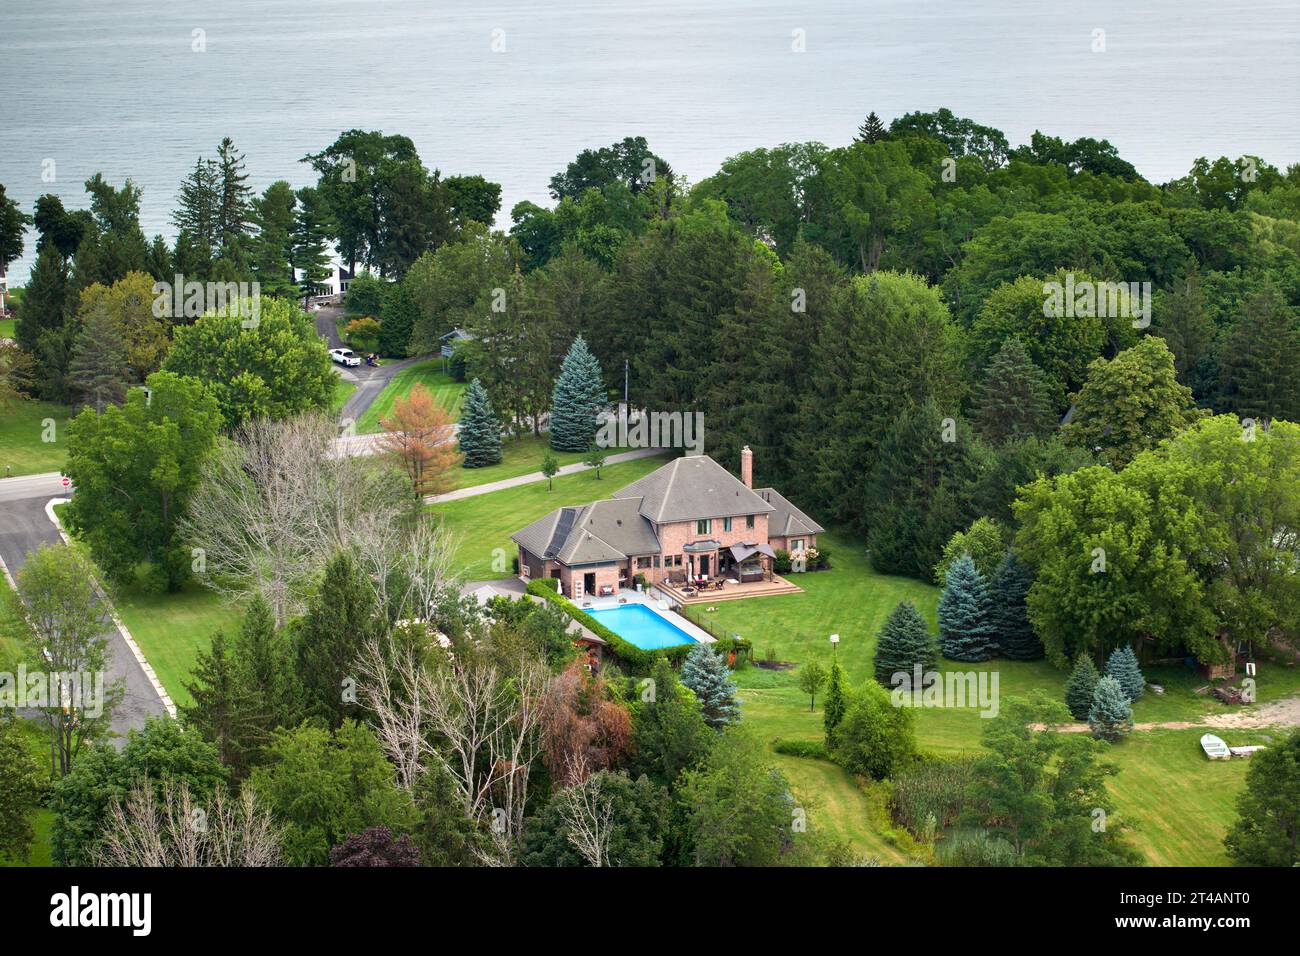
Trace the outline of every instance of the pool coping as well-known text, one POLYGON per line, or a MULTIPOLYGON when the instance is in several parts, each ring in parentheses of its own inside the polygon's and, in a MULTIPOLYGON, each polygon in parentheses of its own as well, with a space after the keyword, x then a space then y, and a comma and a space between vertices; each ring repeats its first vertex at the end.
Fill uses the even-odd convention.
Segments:
POLYGON ((646 593, 629 590, 625 590, 614 596, 590 598, 577 605, 581 611, 604 611, 635 604, 644 606, 698 643, 714 643, 716 638, 684 616, 671 611, 671 601, 666 597, 655 600, 650 598, 646 593))

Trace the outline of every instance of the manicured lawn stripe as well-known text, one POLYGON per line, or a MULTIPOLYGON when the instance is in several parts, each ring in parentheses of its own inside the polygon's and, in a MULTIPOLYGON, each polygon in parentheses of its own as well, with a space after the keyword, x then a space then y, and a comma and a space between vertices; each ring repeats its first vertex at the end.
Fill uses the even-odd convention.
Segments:
POLYGON ((8 406, 0 405, 0 477, 60 471, 66 459, 65 433, 70 410, 65 406, 46 402, 23 400, 8 406), (43 440, 48 433, 46 419, 53 419, 54 425, 51 443, 43 440))
POLYGON ((443 372, 441 360, 430 360, 399 371, 387 385, 358 421, 355 429, 360 435, 381 431, 381 419, 391 414, 393 405, 398 398, 406 396, 417 382, 423 384, 432 394, 436 403, 450 412, 453 421, 458 419, 467 384, 455 382, 451 377, 443 372))

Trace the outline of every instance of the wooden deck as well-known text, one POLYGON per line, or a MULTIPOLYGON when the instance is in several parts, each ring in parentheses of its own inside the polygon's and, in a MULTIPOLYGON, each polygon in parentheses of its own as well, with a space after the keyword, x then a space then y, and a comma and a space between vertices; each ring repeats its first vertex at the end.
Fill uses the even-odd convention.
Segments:
POLYGON ((711 589, 691 594, 683 593, 683 585, 673 585, 662 583, 655 586, 673 601, 683 605, 711 604, 723 601, 788 594, 803 593, 803 589, 783 578, 774 575, 771 581, 765 581, 749 583, 727 584, 720 590, 711 589))

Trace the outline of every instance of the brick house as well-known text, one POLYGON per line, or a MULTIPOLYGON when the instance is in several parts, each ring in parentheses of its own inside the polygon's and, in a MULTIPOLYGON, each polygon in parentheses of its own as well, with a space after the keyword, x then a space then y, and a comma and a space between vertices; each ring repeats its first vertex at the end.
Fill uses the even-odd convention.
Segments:
POLYGON ((558 578, 563 595, 575 600, 590 595, 613 595, 643 576, 647 584, 683 584, 705 578, 713 582, 720 578, 743 583, 772 580, 775 552, 782 548, 793 553, 816 546, 816 535, 824 529, 773 488, 752 488, 753 453, 747 446, 741 452, 742 468, 739 480, 707 455, 677 458, 605 499, 581 506, 559 508, 511 536, 517 546, 521 578, 558 578))

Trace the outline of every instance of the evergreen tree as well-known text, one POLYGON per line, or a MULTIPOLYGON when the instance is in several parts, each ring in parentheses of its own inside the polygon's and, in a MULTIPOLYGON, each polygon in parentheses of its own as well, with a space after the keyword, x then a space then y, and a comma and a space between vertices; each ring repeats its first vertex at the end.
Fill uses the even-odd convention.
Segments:
POLYGON ((587 346, 581 334, 575 339, 564 359, 553 389, 550 417, 550 446, 559 451, 584 451, 593 445, 597 428, 597 415, 607 403, 607 399, 600 364, 587 346))
POLYGON ((1238 817, 1224 841, 1228 854, 1236 865, 1294 867, 1300 864, 1300 730, 1292 730, 1288 738, 1256 754, 1249 762, 1243 790, 1238 795, 1236 805, 1238 817))
POLYGON ((263 195, 252 202, 252 215, 259 231, 251 243, 253 275, 258 283, 262 294, 293 300, 298 297, 298 288, 294 280, 293 255, 293 231, 295 220, 294 211, 297 201, 291 186, 286 181, 277 181, 267 188, 263 195))
POLYGON ((888 134, 883 123, 874 111, 871 111, 859 128, 856 141, 871 144, 888 138, 888 134))
POLYGON ((995 636, 990 619, 989 595, 986 582, 968 555, 963 555, 950 567, 938 608, 941 650, 945 657, 952 660, 975 662, 988 660, 996 650, 995 636))
POLYGON ((233 639, 231 648, 241 680, 245 682, 249 691, 248 709, 254 722, 254 732, 250 734, 250 743, 260 750, 269 744, 273 731, 280 726, 290 726, 295 723, 299 692, 293 671, 292 654, 285 632, 276 628, 273 611, 265 599, 258 595, 249 602, 240 630, 233 639))
POLYGON ((296 643, 298 674, 302 684, 305 716, 323 718, 333 730, 339 728, 348 717, 357 717, 358 707, 355 692, 355 662, 362 645, 377 632, 379 624, 375 595, 362 570, 350 554, 340 551, 327 564, 319 590, 308 603, 307 611, 297 628, 296 643))
POLYGON ((216 234, 221 258, 238 260, 240 247, 247 238, 252 217, 252 190, 247 186, 248 175, 245 171, 244 156, 234 145, 230 137, 225 137, 218 147, 217 169, 219 198, 217 211, 216 234))
POLYGON ((937 648, 923 618, 911 601, 899 602, 891 612, 878 636, 874 659, 875 678, 883 685, 892 687, 892 677, 895 673, 904 672, 912 678, 915 665, 920 664, 924 670, 932 668, 936 662, 937 648))
POLYGON ((306 187, 298 191, 293 236, 293 262, 296 269, 301 271, 300 292, 304 296, 316 294, 330 275, 330 222, 325 202, 314 187, 306 187))
MULTIPOLYGON (((172 223, 185 238, 195 257, 188 261, 210 261, 219 245, 219 229, 221 197, 219 168, 213 160, 199 157, 193 170, 181 185, 177 208, 172 215, 172 223)), ((206 277, 206 273, 185 277, 200 280, 206 277)))
POLYGON ((1123 689, 1115 678, 1104 675, 1097 683, 1087 719, 1091 731, 1094 737, 1114 741, 1130 733, 1133 728, 1131 705, 1123 689))
POLYGON ((1057 420, 1050 401, 1051 391, 1045 374, 1032 360, 1020 339, 1014 335, 1006 339, 990 361, 974 399, 971 416, 972 425, 981 436, 994 445, 1029 437, 1042 437, 1049 434, 1057 420))
POLYGON ((224 634, 219 631, 212 636, 209 650, 198 652, 192 680, 184 684, 193 702, 178 708, 188 725, 198 730, 205 739, 217 747, 222 764, 231 769, 237 778, 242 778, 250 768, 255 730, 255 716, 250 708, 251 698, 250 691, 228 649, 224 634))
POLYGON ((740 720, 740 709, 735 697, 736 686, 724 661, 709 645, 702 643, 691 649, 682 667, 680 677, 681 683, 692 690, 700 702, 706 722, 716 730, 740 720))
POLYGON ((464 457, 463 466, 472 468, 495 464, 501 461, 501 426, 494 413, 488 394, 476 377, 466 392, 462 407, 458 433, 459 449, 464 457))
POLYGON ((1153 330, 1164 339, 1175 360, 1175 369, 1179 382, 1192 385, 1191 373, 1207 358, 1212 348, 1216 330, 1202 285, 1199 271, 1194 262, 1187 274, 1167 292, 1158 293, 1153 304, 1153 330))
POLYGON ((1223 401, 1225 406, 1240 417, 1266 422, 1276 418, 1300 422, 1300 381, 1294 373, 1300 366, 1300 337, 1293 311, 1271 283, 1261 291, 1248 296, 1242 303, 1240 316, 1233 327, 1222 350, 1223 401))
POLYGON ((129 369, 126 348, 118 328, 104 309, 93 309, 84 319, 76 340, 68 370, 67 385, 81 407, 90 407, 100 414, 109 404, 120 405, 125 401, 129 369))
POLYGON ((843 718, 847 708, 843 670, 837 662, 833 662, 829 673, 828 686, 823 705, 823 725, 827 749, 833 748, 835 741, 835 732, 843 718))
POLYGON ((1036 660, 1044 657, 1044 650, 1028 619, 1026 598, 1033 581, 1033 571, 1012 553, 1008 550, 989 582, 990 617, 1000 655, 1011 660, 1036 660))
POLYGON ((864 499, 873 502, 872 520, 866 534, 872 567, 884 573, 903 574, 927 580, 953 533, 967 527, 976 515, 974 496, 984 447, 963 421, 953 422, 932 399, 903 409, 876 452, 864 499))
POLYGON ((1086 653, 1081 653, 1066 684, 1066 704, 1072 716, 1079 720, 1087 719, 1091 708, 1095 692, 1100 676, 1092 660, 1086 653))
POLYGON ((406 357, 409 353, 411 333, 419 316, 419 309, 405 282, 397 282, 388 285, 384 291, 381 312, 381 325, 378 344, 378 349, 382 354, 395 357, 406 357))
POLYGON ((17 311, 15 338, 21 348, 36 361, 36 380, 41 397, 53 401, 66 401, 67 396, 65 380, 67 348, 64 333, 64 325, 69 305, 69 278, 66 264, 52 244, 42 249, 37 258, 17 311))
POLYGON ((1114 678, 1119 684, 1129 702, 1136 702, 1144 694, 1146 681, 1133 648, 1127 644, 1114 650, 1108 658, 1105 670, 1105 676, 1114 678))

